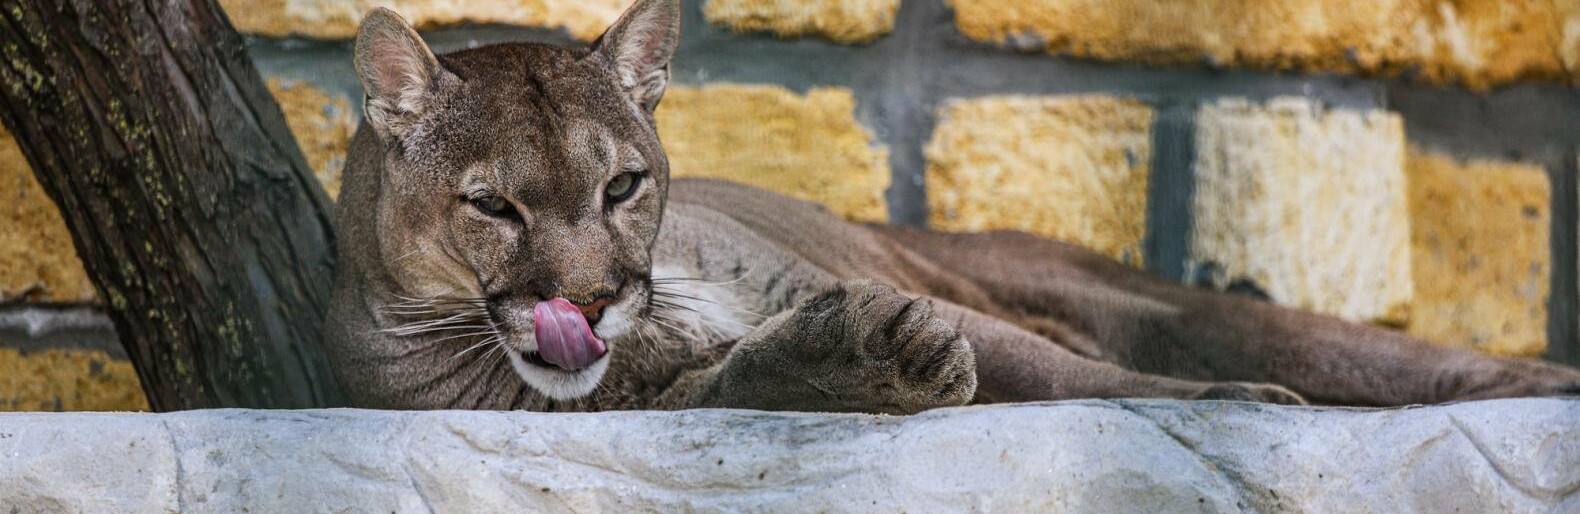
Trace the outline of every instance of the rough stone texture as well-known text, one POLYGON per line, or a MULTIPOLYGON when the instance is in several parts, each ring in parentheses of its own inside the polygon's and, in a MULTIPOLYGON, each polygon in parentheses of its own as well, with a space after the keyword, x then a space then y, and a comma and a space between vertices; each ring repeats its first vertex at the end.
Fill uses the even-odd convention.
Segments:
POLYGON ((843 88, 814 88, 802 96, 779 86, 737 85, 711 85, 703 87, 671 87, 657 111, 659 132, 669 156, 672 176, 721 178, 772 190, 797 198, 822 203, 835 213, 853 220, 882 222, 888 220, 884 195, 890 180, 888 153, 854 117, 855 101, 851 91, 843 88))
POLYGON ((900 0, 706 0, 703 11, 706 19, 711 23, 724 25, 738 31, 766 31, 782 37, 796 37, 810 35, 822 36, 840 43, 862 43, 871 41, 892 31, 900 0))
POLYGON ((912 417, 792 414, 733 411, 647 412, 557 415, 489 412, 265 411, 217 410, 158 415, 68 414, 0 414, 0 511, 160 512, 169 511, 340 512, 590 512, 685 511, 814 512, 834 511, 1197 512, 1574 512, 1580 500, 1580 400, 1509 400, 1390 411, 1290 408, 1219 402, 1076 402, 943 410, 912 417))
POLYGON ((77 349, 50 349, 35 351, 0 348, 0 411, 145 411, 149 408, 134 369, 129 361, 112 359, 105 351, 77 349))
POLYGON ((70 234, 56 206, 43 190, 11 134, 0 126, 0 302, 23 301, 75 303, 95 301, 96 292, 76 254, 70 234))
POLYGON ((1081 245, 1140 266, 1150 168, 1152 108, 1136 101, 1096 95, 1069 97, 989 97, 951 103, 942 109, 937 126, 925 151, 928 162, 926 174, 930 227, 950 231, 1021 230, 1081 245))
POLYGON ((1110 61, 1137 61, 1160 64, 1205 63, 1210 66, 1395 74, 1406 71, 1435 82, 1457 81, 1478 89, 1525 79, 1571 80, 1580 75, 1580 3, 1571 0, 1523 1, 1489 0, 1366 0, 1271 2, 1256 0, 1192 0, 1161 2, 1153 0, 947 0, 955 9, 958 28, 970 39, 1110 61))
POLYGON ((1202 106, 1197 112, 1193 231, 1190 246, 1192 266, 1219 288, 1252 286, 1277 302, 1357 321, 1406 322, 1412 287, 1402 122, 1396 115, 1385 112, 1329 111, 1301 98, 1279 98, 1262 105, 1230 99, 1202 106))
POLYGON ((1415 293, 1408 332, 1428 340, 1503 355, 1540 357, 1546 352, 1547 302, 1549 288, 1551 197, 1547 175, 1542 167, 1505 162, 1481 161, 1461 163, 1442 155, 1412 151, 1407 165, 1410 196, 1412 259, 1415 293))
POLYGON ((616 19, 634 0, 265 0, 219 0, 221 5, 237 28, 243 32, 274 37, 298 36, 328 39, 352 38, 363 14, 375 6, 385 6, 397 11, 422 30, 468 23, 491 23, 563 29, 578 40, 591 41, 616 19))
POLYGON ((327 93, 304 82, 286 82, 272 78, 267 85, 284 112, 288 125, 319 180, 323 184, 331 199, 338 198, 341 174, 348 145, 359 121, 344 95, 327 93))

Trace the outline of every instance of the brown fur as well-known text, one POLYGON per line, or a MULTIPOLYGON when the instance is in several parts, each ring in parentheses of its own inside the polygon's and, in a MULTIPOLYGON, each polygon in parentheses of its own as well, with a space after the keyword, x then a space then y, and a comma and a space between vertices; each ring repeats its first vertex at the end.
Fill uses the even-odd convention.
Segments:
POLYGON ((385 10, 371 14, 358 37, 358 70, 369 93, 368 120, 353 141, 338 219, 342 248, 329 334, 338 375, 358 404, 371 407, 584 410, 713 406, 772 409, 907 412, 960 403, 1115 397, 1220 398, 1296 403, 1387 405, 1508 396, 1574 394, 1580 387, 1580 372, 1547 363, 1490 357, 1431 345, 1394 332, 1168 283, 1075 247, 1018 233, 952 234, 842 222, 815 205, 724 182, 670 180, 651 114, 666 84, 680 18, 675 0, 642 0, 590 50, 508 43, 435 58, 402 20, 385 10), (578 303, 610 302, 594 329, 611 348, 604 367, 572 375, 522 362, 533 348, 531 305, 557 295, 578 303), (634 198, 614 204, 602 192, 611 178, 634 170, 646 176, 634 198), (486 216, 472 203, 479 191, 509 200, 514 217, 486 216))

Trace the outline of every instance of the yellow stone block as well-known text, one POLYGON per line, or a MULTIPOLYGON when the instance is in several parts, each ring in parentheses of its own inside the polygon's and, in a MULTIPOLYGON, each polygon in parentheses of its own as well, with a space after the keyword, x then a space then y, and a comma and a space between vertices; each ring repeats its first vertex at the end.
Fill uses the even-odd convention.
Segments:
POLYGON ((0 126, 0 302, 23 301, 77 303, 94 301, 97 293, 77 255, 69 232, 58 209, 39 184, 12 135, 0 126))
POLYGON ((1197 113, 1194 209, 1190 265, 1220 289, 1248 281, 1279 303, 1353 320, 1404 324, 1413 292, 1410 257, 1403 125, 1396 113, 1326 110, 1304 98, 1282 98, 1263 105, 1239 100, 1225 100, 1201 107, 1197 113))
POLYGON ((1081 245, 1134 265, 1141 265, 1151 153, 1152 108, 1140 102, 1106 96, 1042 97, 987 97, 950 103, 940 111, 939 122, 926 151, 926 188, 932 228, 951 231, 1020 230, 1081 245))
POLYGON ((855 101, 852 91, 842 88, 814 88, 803 96, 778 86, 738 85, 712 85, 704 87, 671 87, 657 111, 659 133, 669 156, 672 176, 718 178, 760 187, 801 199, 822 203, 835 213, 849 219, 880 222, 888 220, 884 195, 890 183, 888 152, 854 117, 855 101))
POLYGON ((786 37, 817 35, 842 43, 862 43, 871 41, 892 31, 901 0, 706 0, 703 10, 707 22, 728 26, 737 31, 763 31, 786 37))
POLYGON ((1439 343, 1503 355, 1536 357, 1545 354, 1550 265, 1549 228, 1551 218, 1550 185, 1542 167, 1505 162, 1479 161, 1463 163, 1442 155, 1412 150, 1408 163, 1412 254, 1415 294, 1408 331, 1413 335, 1439 343))
POLYGON ((1159 64, 1193 64, 1209 62, 1220 66, 1388 74, 1411 70, 1434 82, 1456 81, 1478 89, 1525 79, 1558 80, 1574 79, 1580 59, 1580 3, 1573 0, 1335 0, 1331 1, 1199 0, 947 0, 955 9, 958 28, 971 39, 1108 61, 1136 61, 1159 64))
POLYGON ((382 6, 393 9, 420 29, 429 29, 468 23, 491 23, 563 29, 575 38, 585 41, 594 41, 634 0, 474 0, 466 1, 444 0, 219 0, 221 5, 236 27, 243 32, 274 37, 297 36, 326 39, 345 39, 354 36, 362 16, 373 7, 382 6))
POLYGON ((268 82, 268 88, 282 108, 288 125, 315 174, 332 199, 338 197, 342 169, 349 142, 357 127, 358 121, 345 95, 327 93, 302 82, 290 83, 271 78, 268 82))
POLYGON ((0 348, 0 411, 148 411, 149 407, 135 371, 130 362, 113 359, 102 350, 54 349, 26 352, 8 348, 0 348))

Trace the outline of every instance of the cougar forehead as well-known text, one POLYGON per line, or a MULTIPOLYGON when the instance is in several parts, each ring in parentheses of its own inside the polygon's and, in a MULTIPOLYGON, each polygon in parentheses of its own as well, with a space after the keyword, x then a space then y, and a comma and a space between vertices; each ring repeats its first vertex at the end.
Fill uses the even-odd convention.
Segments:
POLYGON ((410 161, 439 161, 453 169, 488 165, 540 172, 526 177, 551 173, 581 171, 616 158, 616 143, 647 157, 663 160, 649 116, 626 97, 604 56, 583 50, 524 43, 494 45, 438 57, 442 65, 460 79, 460 88, 439 95, 425 119, 404 143, 410 161))

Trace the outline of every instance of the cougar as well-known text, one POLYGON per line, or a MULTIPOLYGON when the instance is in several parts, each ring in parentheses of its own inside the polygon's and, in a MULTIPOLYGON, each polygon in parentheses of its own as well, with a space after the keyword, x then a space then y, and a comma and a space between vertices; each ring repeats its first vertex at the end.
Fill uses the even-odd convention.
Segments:
POLYGON ((1431 344, 1400 333, 1169 282, 1071 245, 1013 232, 964 234, 845 222, 813 204, 728 182, 672 179, 654 120, 680 34, 678 0, 639 0, 589 48, 505 43, 436 56, 398 14, 378 8, 365 17, 355 41, 355 69, 366 92, 365 117, 351 144, 337 217, 340 257, 327 335, 336 374, 357 406, 411 409, 523 409, 541 411, 718 407, 784 410, 901 413, 972 403, 1123 397, 1236 400, 1378 406, 1580 392, 1580 371, 1540 361, 1493 357, 1431 344))

